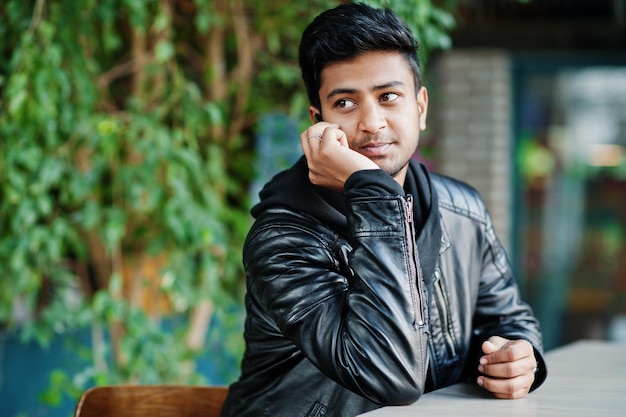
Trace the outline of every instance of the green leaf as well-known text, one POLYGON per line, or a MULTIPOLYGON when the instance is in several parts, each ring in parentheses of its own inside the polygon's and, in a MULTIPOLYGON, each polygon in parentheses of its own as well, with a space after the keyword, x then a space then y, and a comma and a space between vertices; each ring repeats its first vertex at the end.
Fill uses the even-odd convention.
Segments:
POLYGON ((125 232, 127 214, 119 208, 112 208, 105 213, 103 236, 107 249, 111 252, 113 252, 120 242, 125 232))
POLYGON ((210 123, 215 126, 219 126, 223 124, 224 119, 223 113, 219 105, 213 102, 205 102, 205 110, 209 118, 210 123))
POLYGON ((169 41, 164 40, 160 40, 155 47, 155 54, 157 63, 164 63, 168 61, 173 57, 175 52, 173 44, 169 41))
POLYGON ((9 105, 8 110, 11 115, 15 116, 22 108, 26 100, 27 96, 27 92, 24 88, 24 90, 20 90, 15 93, 9 100, 9 105))

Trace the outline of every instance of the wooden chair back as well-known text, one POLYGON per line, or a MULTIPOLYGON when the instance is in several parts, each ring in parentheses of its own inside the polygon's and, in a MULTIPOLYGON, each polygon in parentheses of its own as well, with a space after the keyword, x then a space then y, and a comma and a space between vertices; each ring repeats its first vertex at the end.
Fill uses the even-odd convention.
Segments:
POLYGON ((228 391, 228 387, 203 386, 164 385, 114 385, 90 388, 83 393, 76 407, 74 417, 219 417, 223 403, 228 391))

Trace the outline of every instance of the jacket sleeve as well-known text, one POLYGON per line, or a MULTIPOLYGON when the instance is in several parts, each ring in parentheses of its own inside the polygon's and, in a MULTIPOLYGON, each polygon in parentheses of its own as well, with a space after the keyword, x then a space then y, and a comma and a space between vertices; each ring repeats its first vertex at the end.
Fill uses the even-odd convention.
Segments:
POLYGON ((331 236, 323 237, 321 226, 294 213, 289 217, 282 216, 264 220, 260 218, 244 249, 244 263, 248 276, 248 289, 264 307, 286 337, 290 339, 317 368, 344 387, 377 403, 385 405, 397 405, 415 402, 423 393, 427 366, 426 337, 422 288, 417 277, 416 257, 412 251, 414 240, 409 206, 401 188, 383 171, 365 171, 348 181, 345 192, 349 238, 352 249, 347 255, 349 269, 342 268, 334 255, 331 236))
POLYGON ((531 390, 535 389, 542 384, 548 374, 543 353, 542 342, 539 323, 533 313, 531 308, 522 298, 508 259, 504 249, 496 235, 493 225, 484 205, 482 212, 485 213, 482 265, 482 271, 474 320, 474 342, 472 348, 476 355, 481 355, 481 342, 492 336, 499 336, 510 339, 525 339, 533 346, 538 365, 538 369, 531 390))

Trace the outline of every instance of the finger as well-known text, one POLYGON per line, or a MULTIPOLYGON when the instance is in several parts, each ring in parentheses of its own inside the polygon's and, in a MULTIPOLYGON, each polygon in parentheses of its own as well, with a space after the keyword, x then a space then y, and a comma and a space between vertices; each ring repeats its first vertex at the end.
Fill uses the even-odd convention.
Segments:
POLYGON ((325 122, 320 122, 315 124, 308 127, 305 131, 307 138, 315 138, 319 140, 330 127, 332 129, 340 127, 336 124, 325 122))
MULTIPOLYGON (((339 127, 337 125, 325 122, 320 122, 311 126, 304 131, 300 136, 301 142, 303 149, 310 150, 318 146, 325 135, 328 136, 328 132, 331 132, 339 127)), ((305 151, 305 155, 307 154, 305 151)))
POLYGON ((534 373, 534 370, 536 366, 536 362, 534 358, 529 357, 520 360, 509 362, 505 362, 478 366, 478 371, 483 374, 491 377, 504 378, 510 378, 534 373))
POLYGON ((310 148, 306 134, 306 130, 305 132, 301 133, 300 138, 301 146, 303 150, 304 155, 308 160, 310 157, 310 152, 311 152, 310 148))
POLYGON ((339 128, 336 133, 337 134, 336 139, 339 143, 341 145, 345 147, 349 147, 347 136, 344 131, 339 128))
POLYGON ((310 127, 303 132, 302 132, 301 136, 301 140, 315 140, 320 141, 324 133, 324 129, 315 125, 310 127))
POLYGON ((488 340, 482 343, 481 347, 484 354, 490 354, 498 350, 499 348, 497 345, 492 342, 488 340))
POLYGON ((494 352, 503 348, 506 344, 510 342, 510 340, 499 336, 492 336, 483 343, 482 348, 484 353, 486 354, 494 352))
POLYGON ((534 379, 533 375, 523 375, 523 376, 512 378, 491 378, 483 376, 478 377, 477 384, 493 394, 495 397, 505 399, 515 399, 524 397, 529 391, 534 379))
POLYGON ((312 147, 319 145, 319 142, 324 132, 323 126, 314 125, 305 130, 300 136, 301 145, 305 154, 308 159, 311 155, 312 147))
POLYGON ((523 359, 529 357, 534 357, 534 352, 531 344, 527 341, 519 339, 519 340, 508 341, 504 344, 499 346, 498 350, 493 350, 494 343, 491 338, 489 340, 483 343, 482 348, 485 355, 480 358, 479 363, 483 365, 496 363, 511 362, 523 359))

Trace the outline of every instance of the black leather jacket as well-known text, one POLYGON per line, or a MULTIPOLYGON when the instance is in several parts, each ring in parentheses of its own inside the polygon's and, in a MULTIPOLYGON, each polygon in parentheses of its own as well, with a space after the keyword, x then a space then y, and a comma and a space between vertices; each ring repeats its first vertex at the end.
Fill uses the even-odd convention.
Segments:
MULTIPOLYGON (((240 379, 231 386, 222 416, 254 417, 351 416, 383 406, 414 403, 425 392, 475 377, 481 342, 492 335, 526 339, 534 346, 540 366, 533 389, 546 379, 538 323, 520 296, 508 262, 479 194, 465 184, 434 174, 426 174, 432 205, 422 230, 414 230, 414 200, 388 175, 376 170, 358 172, 348 180, 343 196, 309 184, 304 160, 274 179, 261 194, 262 202, 252 212, 257 217, 244 247, 244 263, 247 273, 245 351, 240 379)), ((411 161, 410 172, 417 176, 424 168, 411 161)))

